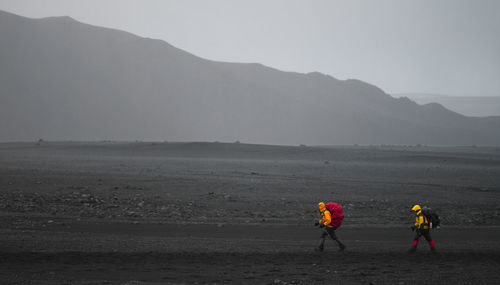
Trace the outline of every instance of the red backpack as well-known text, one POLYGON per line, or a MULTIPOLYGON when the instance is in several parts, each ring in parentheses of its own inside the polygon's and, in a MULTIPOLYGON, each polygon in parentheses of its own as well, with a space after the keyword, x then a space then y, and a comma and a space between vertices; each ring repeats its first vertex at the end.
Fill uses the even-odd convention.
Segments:
POLYGON ((334 202, 330 202, 325 205, 327 210, 331 213, 332 219, 331 225, 336 229, 337 228, 341 226, 344 217, 343 210, 342 206, 339 204, 334 202))

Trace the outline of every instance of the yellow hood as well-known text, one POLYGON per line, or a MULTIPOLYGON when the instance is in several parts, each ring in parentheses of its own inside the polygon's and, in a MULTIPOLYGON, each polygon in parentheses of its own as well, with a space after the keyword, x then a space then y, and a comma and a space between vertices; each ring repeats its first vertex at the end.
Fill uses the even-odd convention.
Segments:
POLYGON ((414 210, 417 214, 421 209, 421 206, 419 205, 414 205, 412 209, 413 212, 414 210))
POLYGON ((319 203, 318 204, 319 210, 321 213, 325 211, 326 210, 326 206, 325 203, 321 202, 319 203))

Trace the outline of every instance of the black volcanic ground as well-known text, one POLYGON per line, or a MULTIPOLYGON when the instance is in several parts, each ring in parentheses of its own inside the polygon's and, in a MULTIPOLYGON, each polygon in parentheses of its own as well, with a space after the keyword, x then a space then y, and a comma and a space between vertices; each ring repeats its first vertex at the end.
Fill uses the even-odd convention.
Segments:
POLYGON ((4 283, 59 284, 158 283, 167 284, 190 283, 300 284, 323 283, 383 283, 410 284, 418 282, 439 284, 481 283, 494 284, 500 282, 496 269, 500 263, 499 228, 500 152, 498 148, 360 147, 292 147, 215 143, 42 143, 38 146, 33 143, 16 143, 0 144, 0 278, 4 283), (349 248, 340 255, 331 241, 327 241, 326 252, 319 254, 313 251, 320 234, 313 224, 317 201, 334 200, 344 205, 346 219, 337 234, 349 248), (431 255, 424 241, 415 255, 406 255, 413 235, 409 227, 414 219, 409 208, 415 203, 423 203, 440 211, 444 227, 432 232, 440 254, 431 255))

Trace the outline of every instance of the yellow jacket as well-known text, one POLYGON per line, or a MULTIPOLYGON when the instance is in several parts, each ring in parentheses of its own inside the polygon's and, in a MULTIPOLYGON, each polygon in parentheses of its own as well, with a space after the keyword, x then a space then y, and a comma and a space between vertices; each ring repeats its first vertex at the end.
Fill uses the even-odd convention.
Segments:
POLYGON ((427 218, 423 215, 421 210, 417 210, 419 211, 416 211, 416 218, 415 227, 418 229, 429 229, 429 224, 427 218))
POLYGON ((327 210, 325 204, 322 202, 318 204, 320 212, 322 216, 321 220, 319 220, 319 224, 324 226, 327 227, 333 227, 331 224, 332 219, 330 211, 327 210))

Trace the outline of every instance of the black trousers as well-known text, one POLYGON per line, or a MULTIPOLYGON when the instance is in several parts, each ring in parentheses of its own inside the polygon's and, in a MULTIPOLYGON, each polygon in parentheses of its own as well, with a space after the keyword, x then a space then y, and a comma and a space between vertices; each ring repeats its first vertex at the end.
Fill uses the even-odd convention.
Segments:
POLYGON ((322 234, 322 238, 327 236, 328 235, 334 240, 338 240, 338 238, 337 237, 334 229, 329 227, 324 227, 323 230, 322 234))
POLYGON ((325 240, 327 236, 330 236, 332 240, 336 241, 339 247, 342 248, 343 244, 341 242, 337 237, 335 231, 335 229, 328 227, 324 227, 321 234, 321 238, 319 247, 322 248, 324 247, 325 240))
POLYGON ((420 238, 422 235, 429 243, 432 239, 430 235, 430 230, 428 229, 417 229, 416 232, 414 240, 417 240, 417 242, 420 238))

